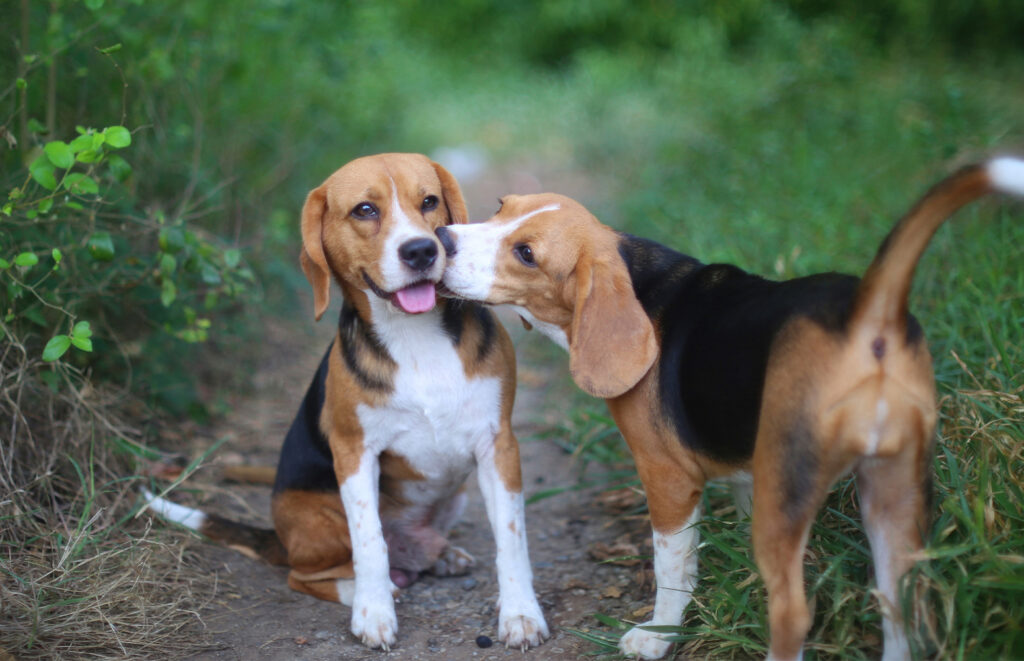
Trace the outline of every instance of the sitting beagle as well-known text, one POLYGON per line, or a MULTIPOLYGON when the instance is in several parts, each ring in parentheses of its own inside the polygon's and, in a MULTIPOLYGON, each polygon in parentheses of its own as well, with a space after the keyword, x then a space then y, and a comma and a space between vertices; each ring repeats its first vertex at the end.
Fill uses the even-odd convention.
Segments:
POLYGON ((474 559, 445 539, 465 504, 464 482, 475 467, 496 543, 500 609, 498 638, 512 648, 539 645, 549 632, 533 590, 525 529, 519 451, 510 423, 515 387, 515 356, 509 337, 490 311, 472 302, 435 299, 435 288, 446 262, 434 230, 451 223, 466 223, 466 205, 452 174, 420 154, 383 154, 350 161, 309 194, 302 212, 302 267, 313 288, 316 319, 326 311, 332 274, 343 294, 338 333, 324 357, 282 446, 271 507, 276 531, 258 531, 151 496, 150 508, 213 539, 250 548, 271 561, 282 560, 292 568, 287 581, 294 590, 352 606, 351 631, 369 647, 387 649, 396 642, 397 624, 393 594, 425 570, 442 576, 466 573, 474 559))
MULTIPOLYGON (((772 659, 798 659, 811 621, 804 593, 802 559, 810 527, 831 485, 846 472, 855 471, 882 601, 885 659, 907 658, 909 646, 897 608, 899 579, 912 565, 928 528, 930 466, 937 413, 931 361, 920 326, 908 313, 908 293, 916 264, 938 226, 961 206, 993 190, 1024 195, 1024 160, 1003 158, 963 169, 935 187, 895 226, 862 279, 830 273, 775 283, 726 264, 706 264, 653 242, 611 230, 571 199, 553 194, 507 196, 495 217, 482 224, 445 228, 438 231, 449 257, 442 285, 456 297, 509 306, 567 350, 573 380, 586 392, 605 399, 630 448, 647 495, 652 525, 657 592, 651 625, 679 625, 695 585, 698 507, 706 479, 732 475, 753 482, 753 541, 756 560, 767 586, 772 659)), ((636 626, 620 639, 620 650, 627 655, 658 659, 669 650, 667 635, 636 626)))

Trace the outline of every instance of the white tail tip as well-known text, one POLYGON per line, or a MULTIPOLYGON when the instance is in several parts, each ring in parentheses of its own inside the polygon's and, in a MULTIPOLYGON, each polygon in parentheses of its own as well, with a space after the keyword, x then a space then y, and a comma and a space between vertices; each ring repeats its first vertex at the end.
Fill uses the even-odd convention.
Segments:
POLYGON ((989 161, 986 167, 986 171, 994 189, 1001 192, 1024 197, 1024 160, 1012 157, 1001 157, 989 161))
POLYGON ((167 520, 197 531, 201 528, 207 517, 202 511, 180 505, 156 496, 143 487, 142 494, 147 501, 147 507, 152 511, 167 520))

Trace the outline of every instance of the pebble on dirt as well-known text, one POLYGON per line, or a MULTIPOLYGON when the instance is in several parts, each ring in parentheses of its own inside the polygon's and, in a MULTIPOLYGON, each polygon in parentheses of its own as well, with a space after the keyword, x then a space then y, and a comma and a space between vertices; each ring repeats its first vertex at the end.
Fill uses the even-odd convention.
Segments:
POLYGON ((484 635, 482 635, 476 638, 476 643, 478 647, 483 648, 487 648, 491 647, 493 643, 492 639, 484 635))

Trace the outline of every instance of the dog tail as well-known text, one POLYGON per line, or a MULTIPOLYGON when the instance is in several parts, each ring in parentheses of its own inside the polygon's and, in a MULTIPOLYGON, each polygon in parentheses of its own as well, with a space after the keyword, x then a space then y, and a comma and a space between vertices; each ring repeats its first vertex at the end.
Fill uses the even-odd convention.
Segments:
POLYGON ((198 532, 208 538, 238 551, 251 558, 260 558, 274 565, 287 565, 287 552, 274 530, 261 528, 233 521, 220 516, 178 504, 157 496, 146 489, 142 489, 142 494, 147 502, 146 507, 164 519, 198 532))
MULTIPOLYGON (((1024 158, 1007 156, 962 168, 933 187, 896 225, 883 242, 860 283, 852 309, 849 328, 871 332, 894 331, 901 334, 906 330, 908 311, 908 298, 914 272, 920 258, 938 227, 957 210, 980 197, 996 192, 1024 196, 1024 158)), ((877 353, 883 349, 872 348, 877 353)))

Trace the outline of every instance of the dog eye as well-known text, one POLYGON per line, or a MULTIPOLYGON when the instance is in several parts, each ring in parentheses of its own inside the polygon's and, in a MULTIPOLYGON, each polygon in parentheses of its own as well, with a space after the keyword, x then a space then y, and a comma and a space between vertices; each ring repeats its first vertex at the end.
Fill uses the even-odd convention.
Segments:
POLYGON ((371 203, 367 202, 363 202, 356 205, 351 212, 351 215, 359 219, 373 219, 378 217, 379 213, 377 208, 371 203))
POLYGON ((438 206, 439 201, 437 196, 431 195, 427 195, 423 200, 421 206, 421 211, 425 212, 430 211, 434 209, 438 206))
POLYGON ((531 267, 536 266, 534 255, 529 245, 525 244, 517 244, 513 247, 513 251, 517 258, 524 264, 531 267))

